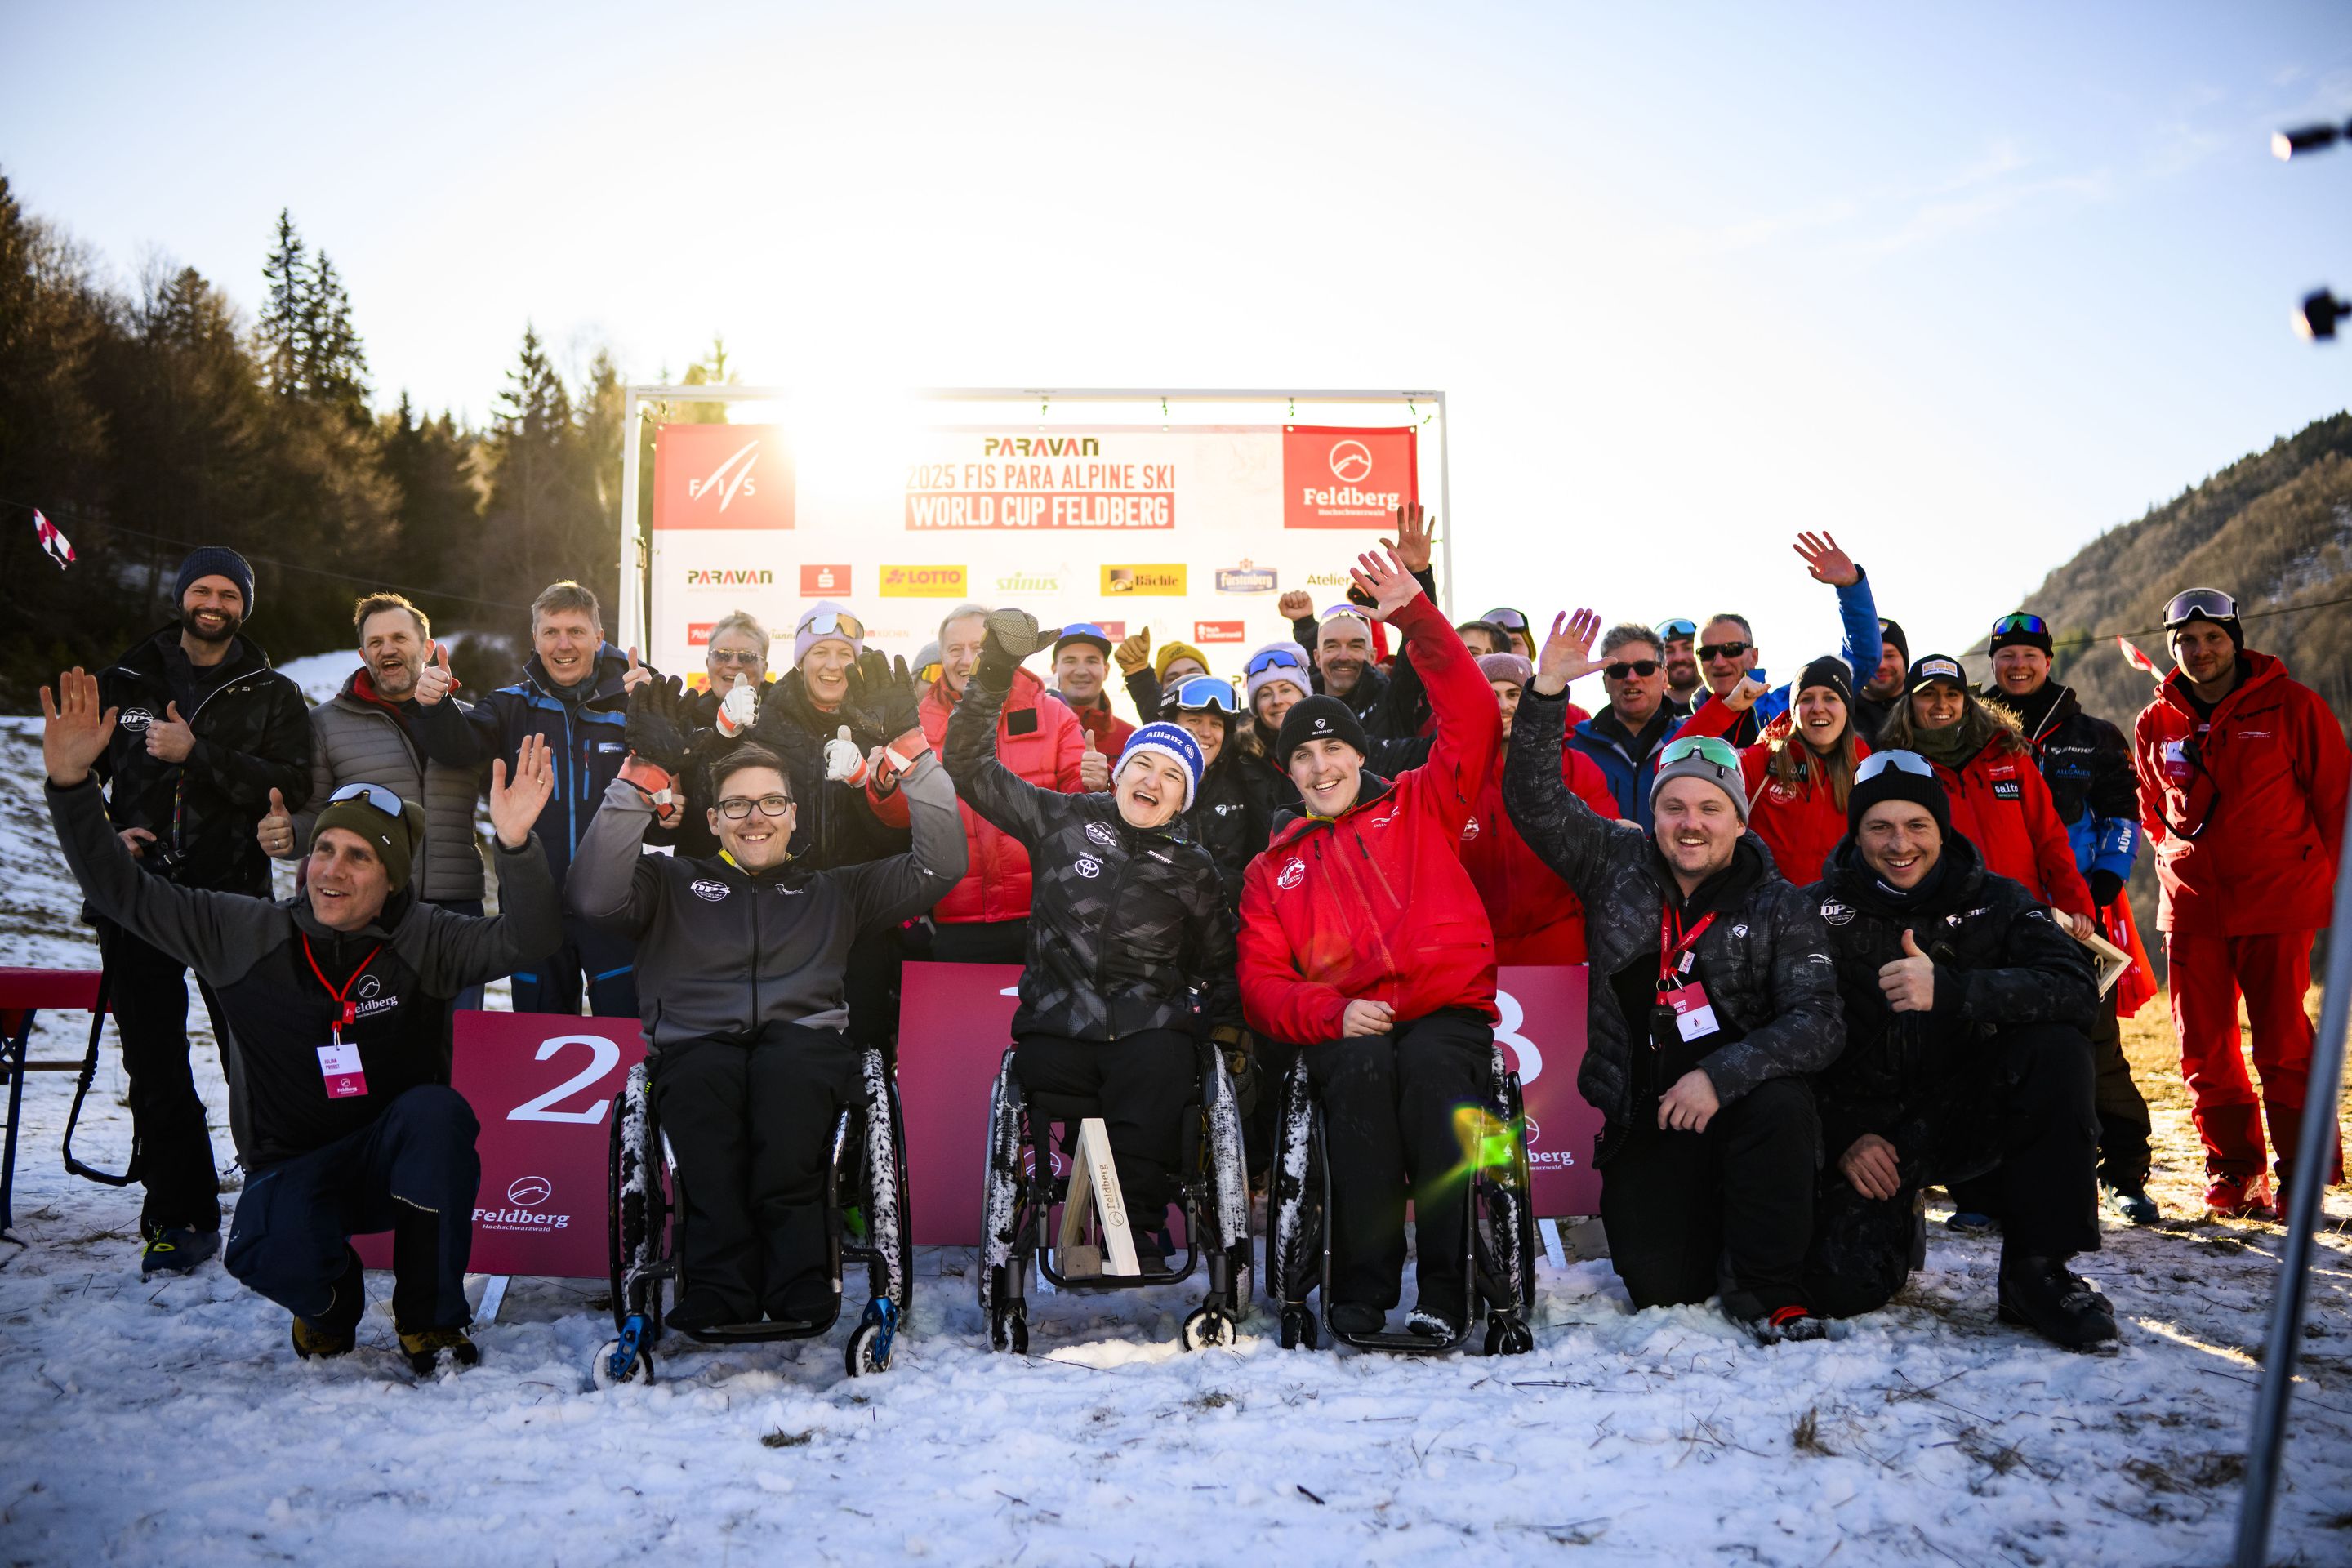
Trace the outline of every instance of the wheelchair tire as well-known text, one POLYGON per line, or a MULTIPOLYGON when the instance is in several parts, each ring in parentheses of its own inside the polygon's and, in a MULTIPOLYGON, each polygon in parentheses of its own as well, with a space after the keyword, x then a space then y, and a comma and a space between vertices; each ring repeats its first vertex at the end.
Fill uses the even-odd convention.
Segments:
POLYGON ((656 1367, 651 1352, 641 1349, 632 1360, 625 1374, 615 1375, 612 1364, 613 1358, 621 1352, 621 1342, 617 1339, 602 1344, 592 1359, 591 1378, 593 1386, 600 1392, 633 1384, 651 1384, 656 1381, 656 1367))
MULTIPOLYGON (((608 1256, 611 1311, 616 1333, 625 1328, 628 1317, 640 1307, 628 1300, 627 1289, 632 1268, 642 1255, 659 1251, 667 1221, 666 1183, 657 1164, 650 1172, 642 1168, 653 1139, 642 1149, 632 1141, 632 1131, 645 1132, 653 1128, 649 1071, 643 1063, 632 1068, 614 1099, 608 1148, 608 1256)), ((660 1337, 660 1284, 652 1282, 644 1309, 653 1324, 652 1338, 660 1337)))
POLYGON ((1496 1317, 1489 1321, 1485 1342, 1485 1352, 1488 1356, 1529 1354, 1534 1347, 1532 1333, 1528 1324, 1515 1317, 1496 1317))
POLYGON ((1288 1308, 1282 1312, 1279 1342, 1282 1348, 1288 1349, 1298 1348, 1311 1351, 1318 1347, 1319 1325, 1315 1312, 1304 1308, 1288 1308))
POLYGON ((1181 1343, 1187 1351, 1196 1351, 1211 1348, 1231 1348, 1236 1343, 1238 1333, 1234 1319, 1226 1313, 1207 1308, 1197 1309, 1184 1319, 1181 1330, 1181 1343))

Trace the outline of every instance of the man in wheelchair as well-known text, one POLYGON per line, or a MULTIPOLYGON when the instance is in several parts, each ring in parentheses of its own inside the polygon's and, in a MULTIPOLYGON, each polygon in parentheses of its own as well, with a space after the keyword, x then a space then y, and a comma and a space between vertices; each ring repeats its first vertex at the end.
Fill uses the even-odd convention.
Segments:
POLYGON ((788 853, 796 807, 782 759, 756 743, 736 748, 716 768, 708 820, 721 850, 709 859, 642 854, 642 840, 661 809, 674 809, 667 760, 683 753, 673 694, 654 687, 639 692, 631 718, 632 755, 583 837, 565 890, 572 910, 634 938, 655 1108, 684 1186, 683 1290, 667 1321, 689 1334, 755 1330, 763 1319, 781 1325, 823 1324, 835 1310, 824 1202, 830 1135, 841 1108, 866 1103, 860 1051, 845 1038, 845 969, 856 933, 879 922, 896 924, 926 912, 966 871, 965 839, 953 792, 918 730, 884 749, 903 774, 913 834, 911 853, 822 871, 802 870, 788 853))
POLYGON ((1365 730, 1342 701, 1319 695, 1294 704, 1280 725, 1275 759, 1298 787, 1304 808, 1277 821, 1271 846, 1246 871, 1239 942, 1240 982, 1249 1025, 1261 1035, 1300 1046, 1308 1078, 1322 1101, 1332 1188, 1332 1272, 1325 1312, 1335 1332, 1358 1338, 1379 1335, 1401 1292, 1408 1178, 1416 1216, 1419 1299, 1407 1326, 1426 1341, 1459 1342, 1474 1307, 1465 1272, 1479 1120, 1466 1109, 1486 1102, 1493 1058, 1497 963, 1485 908, 1460 859, 1464 827, 1498 751, 1500 715, 1491 689, 1458 636, 1396 560, 1364 555, 1354 580, 1374 598, 1374 613, 1401 630, 1431 699, 1436 731, 1427 763, 1386 780, 1366 770, 1365 730))

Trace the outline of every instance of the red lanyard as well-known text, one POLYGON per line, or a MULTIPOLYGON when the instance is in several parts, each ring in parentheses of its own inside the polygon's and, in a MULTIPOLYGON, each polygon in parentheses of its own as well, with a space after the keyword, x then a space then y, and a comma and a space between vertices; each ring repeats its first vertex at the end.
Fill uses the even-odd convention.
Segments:
POLYGON ((1679 912, 1668 905, 1662 910, 1659 986, 1661 992, 1673 989, 1678 980, 1675 961, 1687 951, 1693 949, 1716 918, 1716 911, 1711 911, 1685 932, 1679 912))
POLYGON ((340 990, 327 981, 313 954, 306 933, 301 933, 302 946, 306 958, 321 985, 341 1007, 340 1018, 333 1027, 334 1037, 339 1045, 341 1028, 352 1024, 356 1016, 356 1005, 346 999, 352 989, 375 956, 383 951, 383 944, 378 944, 352 973, 340 990))

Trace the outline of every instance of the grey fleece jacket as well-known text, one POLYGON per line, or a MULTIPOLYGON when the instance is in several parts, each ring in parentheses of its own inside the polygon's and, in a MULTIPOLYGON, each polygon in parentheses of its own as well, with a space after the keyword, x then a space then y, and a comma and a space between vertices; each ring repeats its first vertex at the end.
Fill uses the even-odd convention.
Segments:
POLYGON ((793 861, 752 874, 722 854, 701 859, 642 853, 643 839, 654 819, 651 805, 635 787, 617 779, 609 786, 580 842, 564 886, 571 911, 635 940, 635 974, 646 1040, 653 1052, 698 1037, 745 1038, 770 1022, 839 1029, 847 1023, 844 980, 850 945, 865 927, 901 923, 928 910, 965 874, 967 845, 955 795, 937 759, 927 754, 901 782, 912 828, 912 852, 826 870, 808 870, 793 861))

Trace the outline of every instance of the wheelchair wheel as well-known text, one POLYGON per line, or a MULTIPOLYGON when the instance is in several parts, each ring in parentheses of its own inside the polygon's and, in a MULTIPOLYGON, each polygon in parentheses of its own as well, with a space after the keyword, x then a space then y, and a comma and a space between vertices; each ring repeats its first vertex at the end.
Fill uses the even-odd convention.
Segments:
POLYGON ((648 1068, 642 1062, 632 1068, 614 1100, 608 1150, 608 1255, 611 1309, 616 1332, 625 1332, 632 1315, 643 1311, 648 1320, 649 1339, 658 1339, 661 1331, 661 1283, 658 1273, 667 1230, 667 1184, 654 1121, 648 1068), (630 1290, 642 1283, 644 1302, 631 1301, 630 1290))
POLYGON ((1285 1309, 1281 1317, 1279 1343, 1284 1349, 1301 1348, 1310 1351, 1318 1347, 1319 1323, 1315 1312, 1302 1307, 1285 1309))
POLYGON ((1212 1347, 1231 1348, 1237 1341, 1237 1329, 1233 1318, 1224 1312, 1203 1307, 1196 1310, 1186 1317, 1181 1325, 1181 1342, 1187 1351, 1197 1351, 1212 1347))
POLYGON ((641 1348, 632 1352, 625 1351, 622 1340, 606 1341, 592 1360, 591 1375, 593 1387, 600 1392, 631 1384, 652 1384, 656 1379, 656 1365, 651 1352, 641 1348))
POLYGON ((845 1356, 846 1375, 853 1377, 877 1373, 888 1370, 899 1322, 894 1305, 886 1298, 870 1302, 847 1344, 845 1356))

